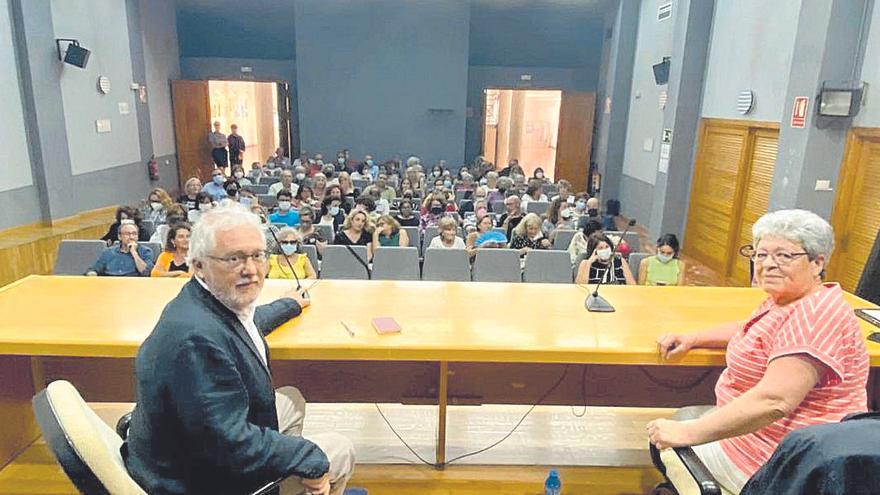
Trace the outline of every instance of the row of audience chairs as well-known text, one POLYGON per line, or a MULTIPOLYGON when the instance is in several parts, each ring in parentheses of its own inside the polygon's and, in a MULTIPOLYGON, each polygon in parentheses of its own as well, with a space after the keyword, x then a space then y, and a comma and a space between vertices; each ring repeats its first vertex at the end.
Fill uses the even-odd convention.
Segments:
MULTIPOLYGON (((59 247, 53 271, 54 275, 82 275, 91 267, 103 251, 107 246, 106 242, 99 240, 62 240, 59 247)), ((144 245, 151 248, 153 252, 154 261, 163 250, 162 245, 158 243, 143 242, 139 245, 144 245)))

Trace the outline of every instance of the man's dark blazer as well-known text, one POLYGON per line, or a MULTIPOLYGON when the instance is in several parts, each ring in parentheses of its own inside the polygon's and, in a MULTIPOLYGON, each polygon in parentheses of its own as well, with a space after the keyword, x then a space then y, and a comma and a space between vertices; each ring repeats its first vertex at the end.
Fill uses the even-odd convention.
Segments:
MULTIPOLYGON (((127 440, 121 449, 124 461, 132 477, 150 494, 246 494, 271 481, 291 475, 307 478, 320 478, 330 469, 327 457, 314 443, 300 437, 286 436, 278 432, 274 390, 269 369, 258 356, 257 350, 238 317, 193 278, 165 308, 155 328, 142 345, 136 358, 137 404, 133 413, 127 440)), ((254 321, 264 335, 301 313, 301 307, 292 299, 286 298, 257 308, 254 321)))

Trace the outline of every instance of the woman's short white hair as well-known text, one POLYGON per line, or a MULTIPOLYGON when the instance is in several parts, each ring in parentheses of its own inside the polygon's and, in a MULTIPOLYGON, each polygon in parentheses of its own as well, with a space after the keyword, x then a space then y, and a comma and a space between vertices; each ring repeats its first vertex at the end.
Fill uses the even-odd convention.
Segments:
POLYGON ((230 200, 224 200, 216 207, 202 214, 192 229, 187 257, 187 264, 191 266, 196 259, 204 259, 216 246, 216 233, 243 225, 253 226, 256 231, 260 233, 265 247, 265 233, 262 227, 261 219, 244 206, 230 200))
POLYGON ((406 164, 408 167, 417 165, 421 165, 421 161, 419 157, 412 155, 414 156, 410 156, 406 161, 406 164))
POLYGON ((529 225, 533 225, 540 228, 542 224, 542 220, 536 213, 530 213, 525 216, 513 230, 513 234, 521 236, 527 236, 527 229, 529 225))
POLYGON ((490 171, 486 173, 486 177, 488 181, 488 179, 493 179, 497 180, 499 177, 497 172, 493 171, 490 171))
POLYGON ((830 257, 834 246, 834 236, 833 229, 827 221, 818 215, 810 211, 798 209, 781 210, 765 214, 756 221, 752 228, 753 244, 757 246, 761 239, 766 236, 777 236, 801 245, 811 260, 819 256, 830 257))

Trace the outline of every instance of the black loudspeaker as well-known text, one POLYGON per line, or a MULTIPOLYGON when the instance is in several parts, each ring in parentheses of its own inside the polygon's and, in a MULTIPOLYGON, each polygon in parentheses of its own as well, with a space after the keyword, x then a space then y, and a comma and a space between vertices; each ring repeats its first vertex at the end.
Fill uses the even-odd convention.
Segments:
POLYGON ((880 305, 880 232, 879 230, 871 253, 864 268, 856 291, 856 295, 875 304, 880 305))
POLYGON ((81 68, 85 68, 88 62, 90 55, 90 50, 72 43, 67 46, 64 58, 64 62, 81 68))

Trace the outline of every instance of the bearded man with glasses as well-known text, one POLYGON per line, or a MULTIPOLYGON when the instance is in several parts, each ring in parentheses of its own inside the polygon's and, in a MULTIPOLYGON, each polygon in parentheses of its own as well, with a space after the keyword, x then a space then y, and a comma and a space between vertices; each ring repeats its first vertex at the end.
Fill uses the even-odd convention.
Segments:
POLYGON ((351 441, 335 433, 325 433, 306 439, 301 436, 305 412, 305 399, 293 386, 274 390, 269 363, 269 350, 263 336, 301 313, 310 301, 295 289, 271 304, 256 306, 268 270, 266 242, 259 218, 239 204, 226 203, 205 213, 192 231, 187 262, 194 270, 194 277, 164 309, 157 325, 141 347, 136 360, 137 402, 122 455, 131 476, 150 494, 251 493, 268 483, 284 478, 280 493, 341 494, 354 469, 354 453, 351 441))

